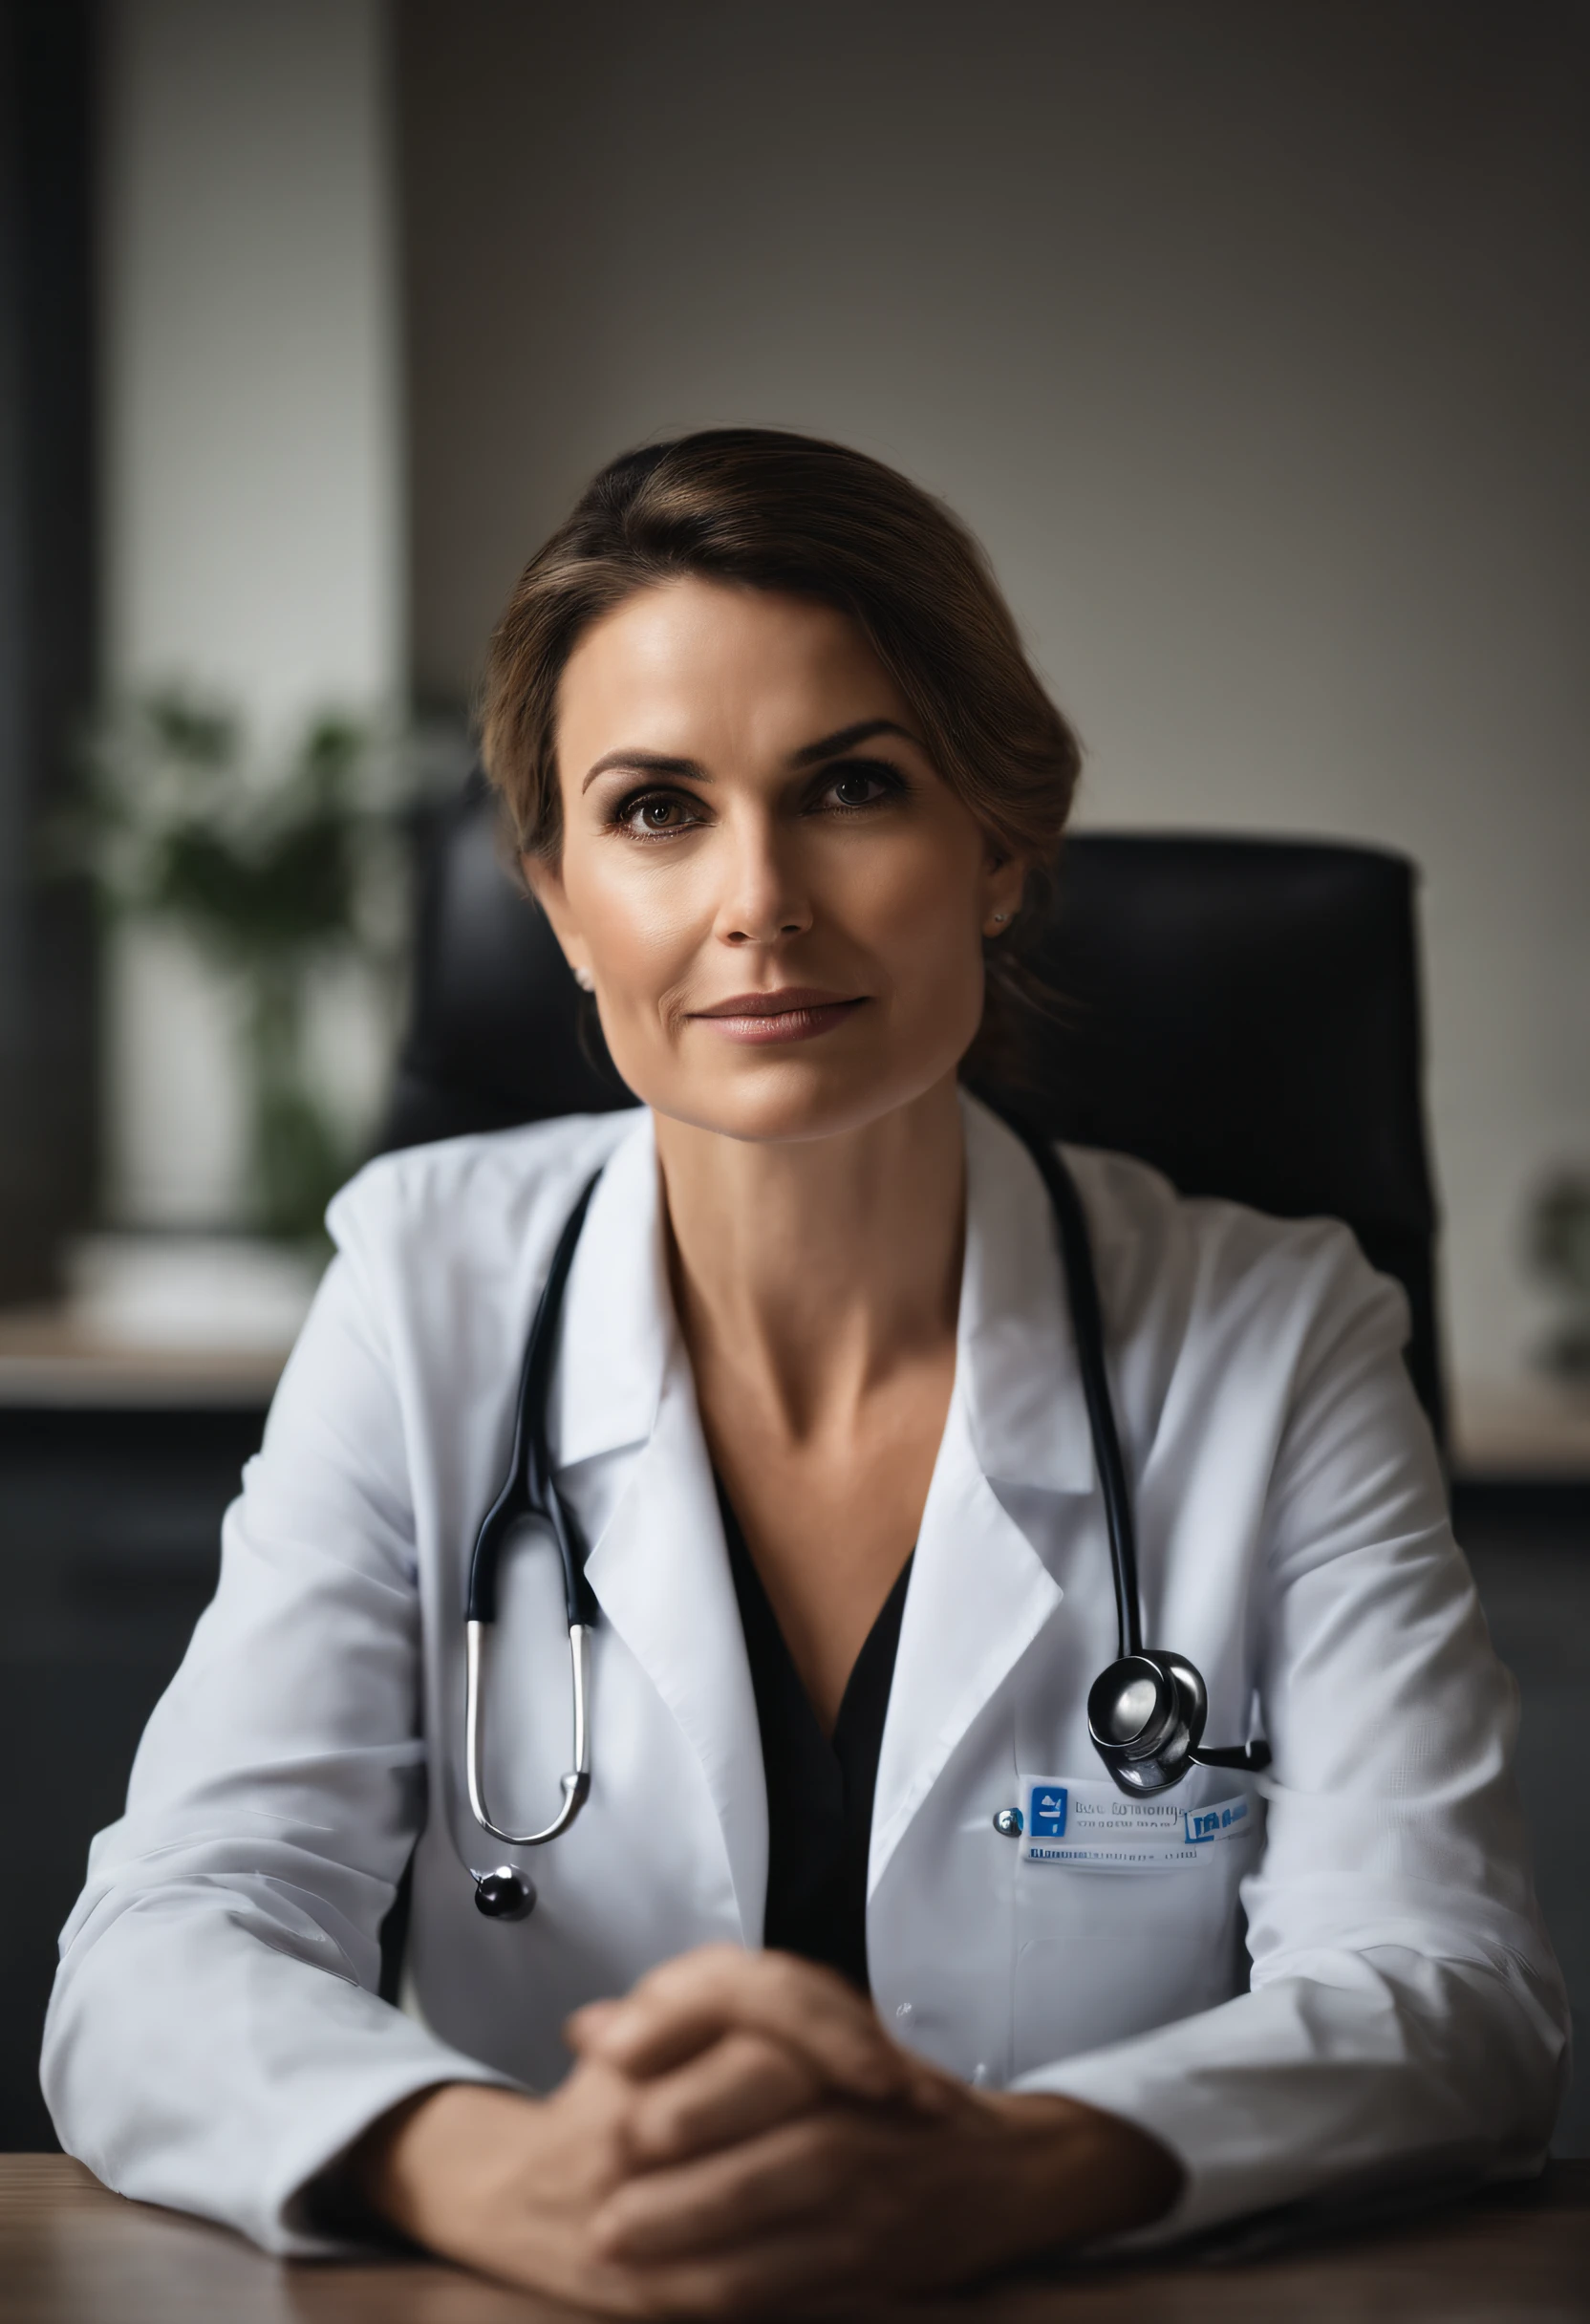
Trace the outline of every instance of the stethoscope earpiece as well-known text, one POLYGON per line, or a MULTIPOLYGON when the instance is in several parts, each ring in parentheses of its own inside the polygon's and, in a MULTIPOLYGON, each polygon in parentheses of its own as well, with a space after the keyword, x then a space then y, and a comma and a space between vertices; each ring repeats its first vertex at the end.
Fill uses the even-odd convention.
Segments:
POLYGON ((475 1892, 476 1907, 484 1916, 496 1920, 518 1921, 528 1917, 535 1907, 537 1894, 533 1882, 514 1867, 505 1865, 477 1878, 475 1892))

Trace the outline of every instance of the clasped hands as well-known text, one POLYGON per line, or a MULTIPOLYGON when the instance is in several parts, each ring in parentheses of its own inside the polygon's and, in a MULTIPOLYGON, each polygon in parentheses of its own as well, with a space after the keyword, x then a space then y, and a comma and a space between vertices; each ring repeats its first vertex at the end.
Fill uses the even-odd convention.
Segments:
POLYGON ((576 2067, 548 2099, 466 2083, 431 2090, 381 2120, 355 2152, 350 2168, 364 2201, 419 2243, 483 2271, 612 2315, 752 2317, 887 2303, 970 2281, 1001 2266, 1157 2217, 1175 2196, 1179 2167, 1158 2143, 1120 2119, 1062 2098, 974 2092, 890 2041, 869 2002, 834 1974, 790 1956, 714 1946, 677 1958, 646 1976, 625 1999, 589 2005, 565 2029, 576 2067))

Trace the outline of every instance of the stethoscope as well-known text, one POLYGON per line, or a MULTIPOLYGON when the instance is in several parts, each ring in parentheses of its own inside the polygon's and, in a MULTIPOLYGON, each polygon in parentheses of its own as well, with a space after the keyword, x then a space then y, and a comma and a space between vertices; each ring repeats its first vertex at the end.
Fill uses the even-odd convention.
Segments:
MULTIPOLYGON (((566 1285, 599 1172, 588 1181, 562 1230, 531 1324, 521 1376, 513 1447, 507 1477, 479 1529, 470 1563, 465 1604, 465 1772, 469 1806, 480 1830, 511 1849, 541 1847, 570 1828, 590 1795, 589 1643, 597 1609, 585 1572, 587 1550, 577 1519, 556 1486, 546 1438, 550 1379, 566 1285), (498 1574, 507 1534, 527 1519, 550 1532, 562 1568, 572 1681, 572 1770, 561 1776, 562 1805, 553 1819, 537 1832, 515 1834, 491 1821, 481 1779, 486 1634, 496 1621, 498 1574)), ((1202 1747, 1208 1695, 1200 1672, 1182 1655, 1142 1644, 1134 1521, 1106 1370, 1102 1316, 1085 1216, 1070 1172, 1048 1141, 1013 1124, 1043 1178, 1057 1223, 1074 1337, 1108 1534, 1117 1611, 1118 1657, 1094 1681, 1085 1703, 1089 1735, 1103 1762, 1122 1793, 1142 1798, 1171 1789, 1195 1765, 1258 1772, 1270 1764, 1269 1747, 1260 1739, 1236 1747, 1202 1747)), ((505 1862, 476 1877, 476 1906, 487 1917, 519 1920, 533 1910, 537 1890, 526 1873, 505 1862)), ((1021 1829, 1014 1811, 1004 1811, 998 1828, 1021 1829)))

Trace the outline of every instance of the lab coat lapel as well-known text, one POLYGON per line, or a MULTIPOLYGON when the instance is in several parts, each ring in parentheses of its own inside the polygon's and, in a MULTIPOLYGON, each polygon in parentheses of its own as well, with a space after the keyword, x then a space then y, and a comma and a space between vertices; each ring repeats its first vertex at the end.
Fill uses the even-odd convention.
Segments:
POLYGON ((604 1618, 622 1638, 697 1754, 720 1825, 745 1944, 760 1944, 764 1911, 768 1843, 766 1799, 757 1711, 707 1450, 702 1436, 689 1366, 680 1345, 669 1366, 651 1441, 636 1460, 615 1513, 592 1552, 587 1569, 604 1618))
POLYGON ((977 1462, 962 1399, 956 1396, 930 1492, 912 1572, 874 1793, 868 1891, 875 1888, 897 1844, 956 1748, 1060 1603, 1062 1592, 1020 1529, 1002 1508, 977 1462))
POLYGON ((988 1108, 968 1096, 962 1100, 967 1169, 967 1234, 957 1333, 956 1386, 963 1393, 973 1446, 985 1477, 1065 1494, 1086 1493, 1094 1487, 1095 1469, 1055 1221, 1044 1183, 1021 1141, 988 1108))
POLYGON ((644 1109, 608 1156, 582 1229, 568 1284, 549 1408, 549 1438, 559 1470, 649 1438, 655 1425, 677 1329, 670 1291, 652 1115, 644 1109))
POLYGON ((956 1748, 1061 1603, 1062 1589, 998 1496, 994 1480, 1064 1494, 1091 1492, 1095 1472, 1052 1216, 1041 1178, 1020 1142, 985 1108, 969 1098, 963 1104, 967 1157, 967 1238, 958 1325, 956 1383, 913 1565, 874 1795, 869 1888, 875 1888, 898 1842, 956 1748))
MULTIPOLYGON (((707 1447, 669 1287, 654 1142, 649 1113, 613 1152, 596 1191, 571 1270, 554 1397, 554 1457, 559 1470, 638 1444, 612 1514, 591 1550, 586 1570, 605 1622, 618 1634, 686 1737, 699 1762, 721 1833, 745 1943, 760 1943, 766 1894, 767 1816, 757 1711, 707 1447)), ((658 1801, 659 1815, 677 1814, 677 1803, 658 1801)), ((601 1716, 599 1681, 592 1721, 601 1716)))

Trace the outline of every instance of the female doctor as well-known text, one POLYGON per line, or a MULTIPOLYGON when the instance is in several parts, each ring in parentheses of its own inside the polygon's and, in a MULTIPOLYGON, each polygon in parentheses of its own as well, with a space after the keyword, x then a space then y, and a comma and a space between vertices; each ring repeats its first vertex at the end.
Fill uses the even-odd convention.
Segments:
POLYGON ((321 2253, 385 2227, 490 2273, 615 2313, 749 2315, 935 2290, 1082 2241, 1168 2239, 1262 2206, 1536 2167, 1550 2133, 1565 2046, 1563 1995, 1533 1900, 1510 1763, 1515 1711, 1450 1529, 1435 1452, 1401 1364, 1405 1305, 1341 1227, 1192 1200, 1124 1156, 1067 1153, 1085 1245, 1065 1249, 1053 1166, 956 1086, 963 1062, 1014 1032, 1023 940, 1066 822, 1078 755, 974 546, 937 504, 867 458, 789 435, 733 430, 647 450, 605 470, 521 579, 491 649, 483 741, 533 887, 642 1111, 460 1139, 377 1160, 332 1206, 334 1258, 226 1525, 220 1589, 140 1746, 124 1819, 100 1836, 63 1945, 43 2070, 62 2142, 117 2189, 227 2221, 280 2252, 321 2253), (541 1459, 571 1552, 587 1733, 571 1760, 566 1582, 545 1516, 506 1529, 473 1606, 478 1763, 466 1767, 465 1597, 477 1536, 511 1465, 541 1459), (1079 1278, 1090 1269, 1137 1550, 1132 1625, 1168 1648, 1114 1709, 1089 1700, 1125 1646, 1079 1278), (413 1855, 407 2010, 378 1998, 378 1933, 413 1855), (521 1354, 559 1243, 567 1272, 519 1446, 521 1354), (1126 1763, 1139 1724, 1184 1717, 1167 1781, 1126 1763))

